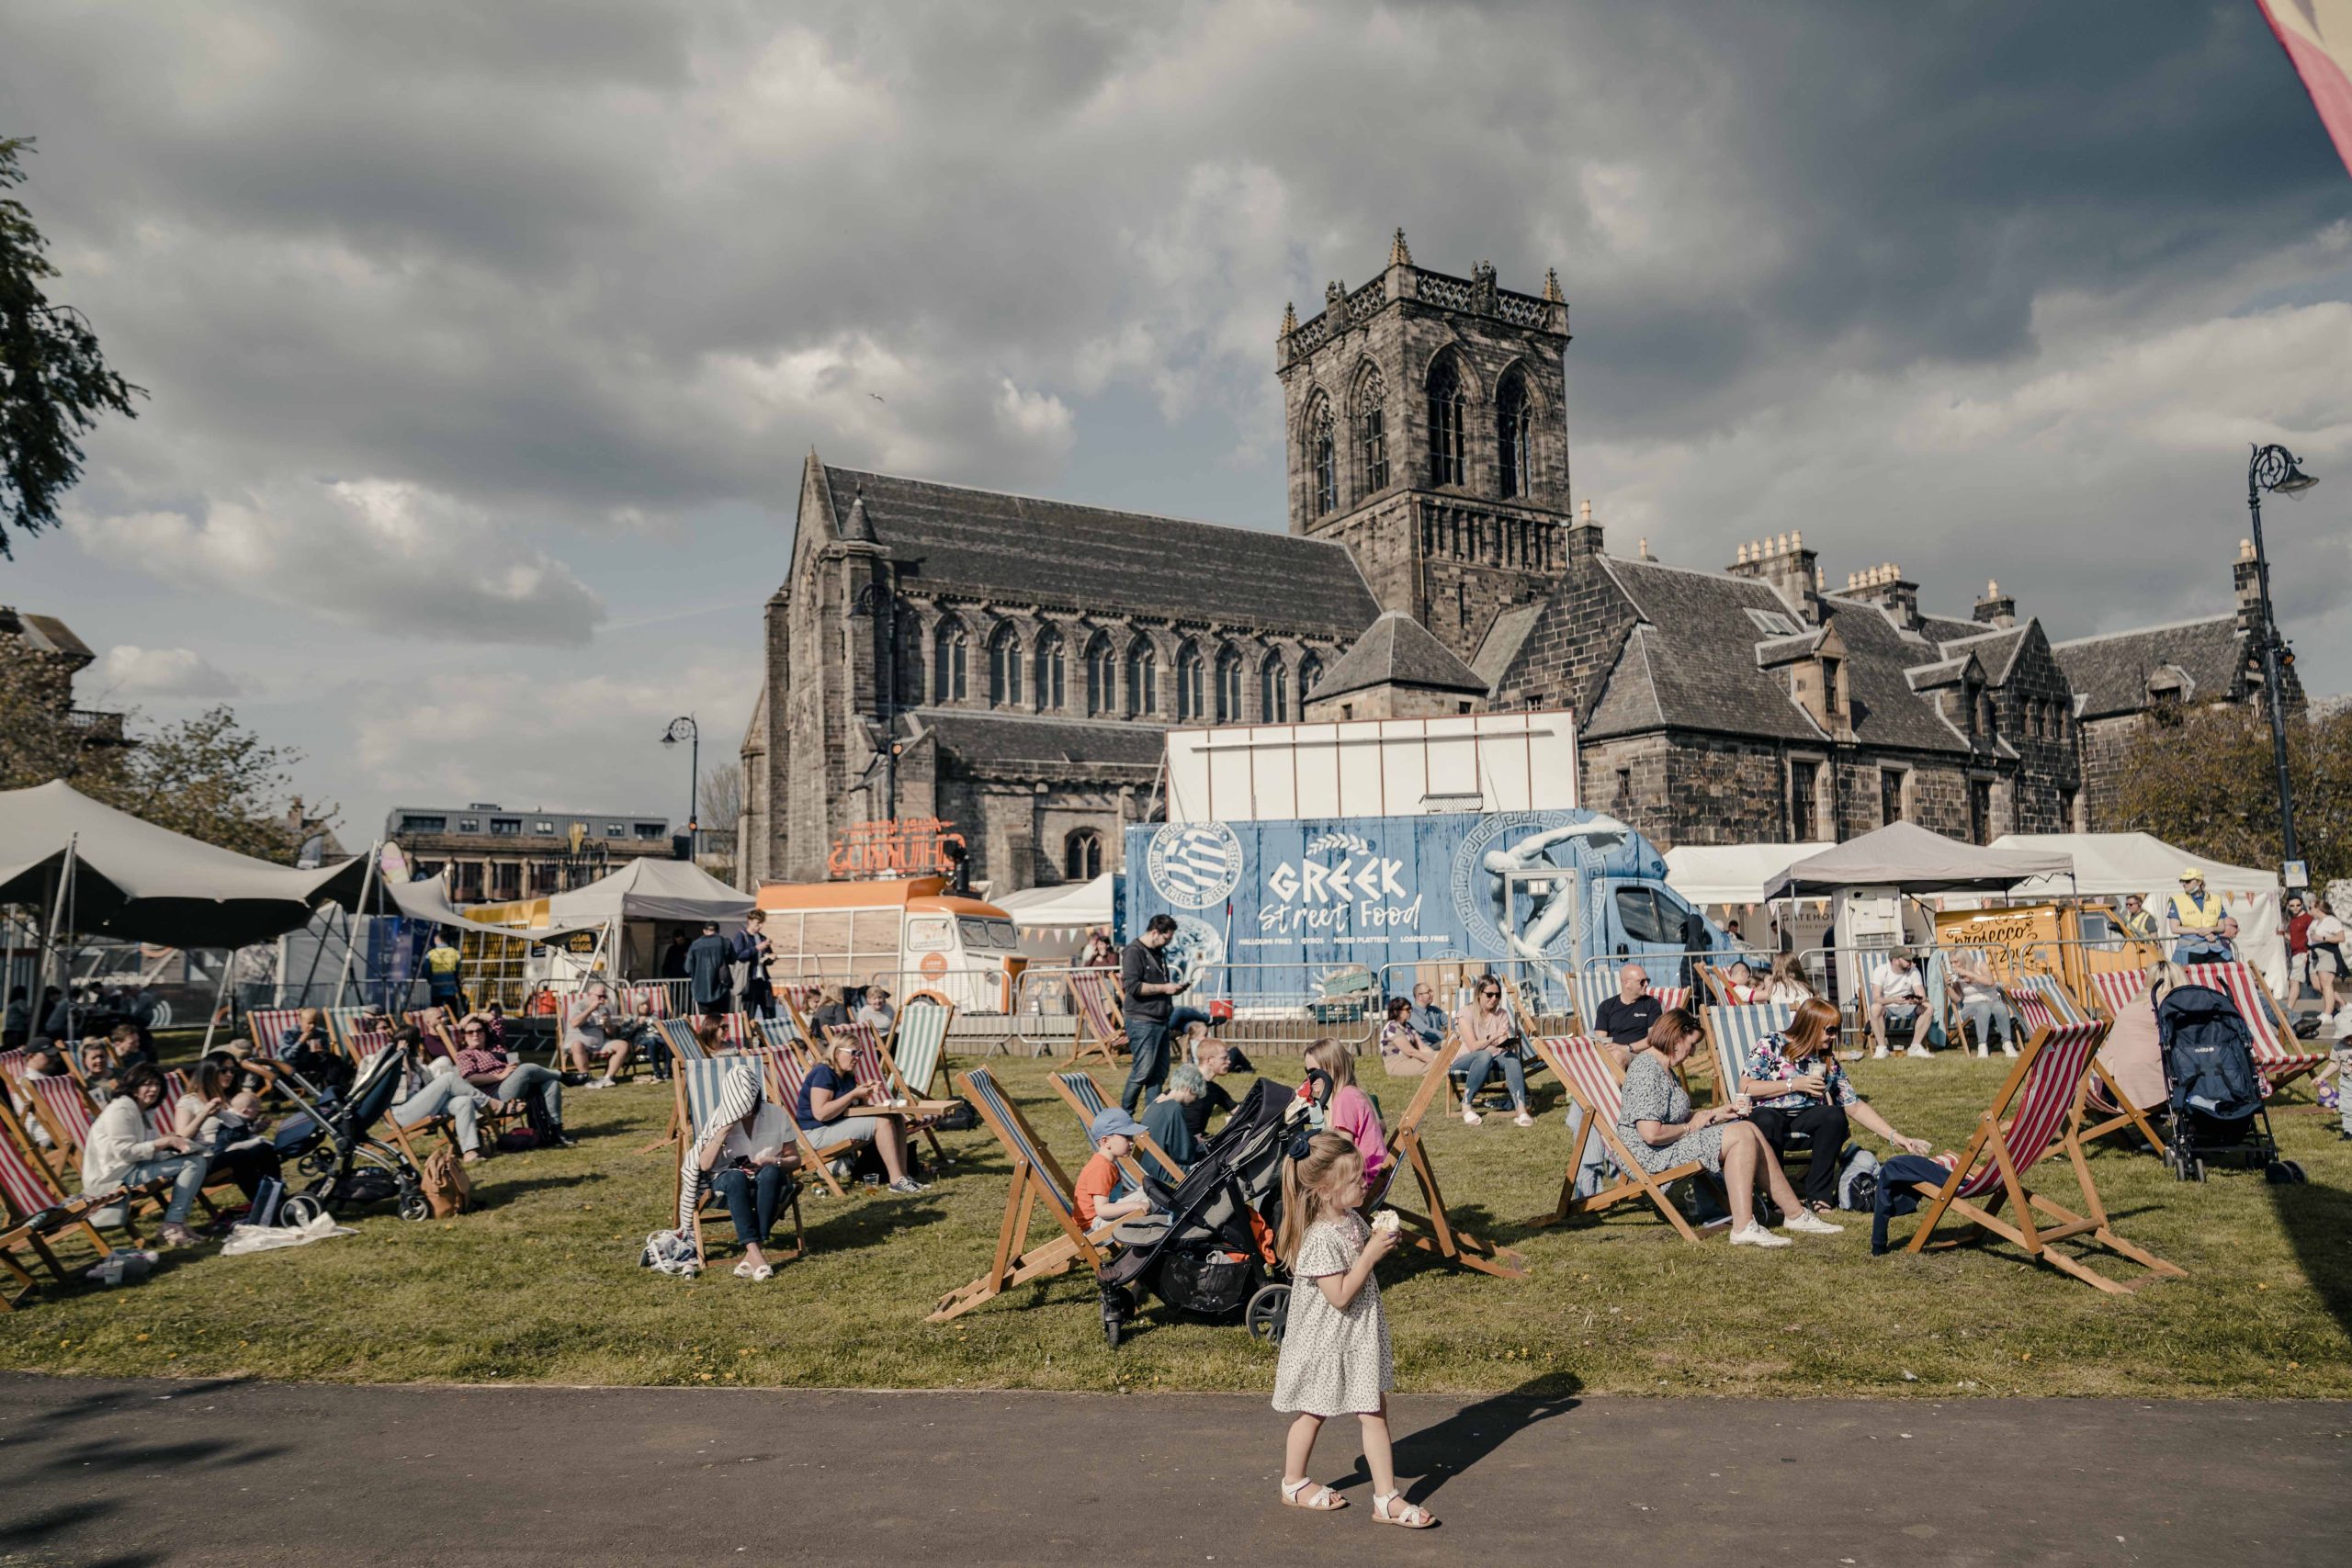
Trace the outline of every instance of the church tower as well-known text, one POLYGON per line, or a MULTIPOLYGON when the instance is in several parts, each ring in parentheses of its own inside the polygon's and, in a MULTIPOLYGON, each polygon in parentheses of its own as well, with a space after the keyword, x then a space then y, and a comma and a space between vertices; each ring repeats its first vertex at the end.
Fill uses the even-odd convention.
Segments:
POLYGON ((1502 290, 1483 261, 1466 279, 1416 267, 1399 229, 1384 272, 1351 291, 1330 282, 1323 311, 1302 324, 1286 306, 1278 339, 1278 375, 1285 394, 1290 532, 1346 543, 1384 608, 1407 612, 1464 660, 1472 660, 1498 614, 1543 601, 1566 569, 1571 520, 1562 355, 1569 339, 1567 308, 1555 274, 1548 272, 1540 296, 1502 290))

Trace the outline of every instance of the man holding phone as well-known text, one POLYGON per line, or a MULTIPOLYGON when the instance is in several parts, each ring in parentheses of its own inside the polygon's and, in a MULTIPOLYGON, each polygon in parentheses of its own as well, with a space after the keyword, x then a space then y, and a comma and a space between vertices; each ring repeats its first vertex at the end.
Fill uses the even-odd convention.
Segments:
POLYGON ((1133 1065, 1121 1096, 1121 1109, 1132 1115, 1140 1100, 1161 1087, 1169 1069, 1168 1043, 1174 998, 1190 989, 1190 983, 1170 980, 1164 952, 1179 931, 1174 918, 1163 913, 1152 916, 1143 932, 1122 951, 1120 969, 1124 1017, 1133 1065))

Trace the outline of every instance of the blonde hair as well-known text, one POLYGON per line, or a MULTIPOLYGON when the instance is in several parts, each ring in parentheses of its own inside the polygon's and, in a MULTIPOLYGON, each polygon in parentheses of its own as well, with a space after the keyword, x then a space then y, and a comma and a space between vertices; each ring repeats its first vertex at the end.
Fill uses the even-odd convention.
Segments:
POLYGON ((325 1018, 323 1010, 315 1007, 306 1007, 300 1010, 299 1016, 299 1023, 305 1029, 312 1027, 324 1027, 325 1018))
POLYGON ((1341 1217, 1347 1211, 1330 1198, 1331 1192, 1361 1173, 1363 1159, 1354 1144, 1343 1134, 1326 1130, 1313 1134, 1306 1156, 1283 1160, 1282 1176, 1283 1214, 1276 1247, 1285 1264, 1295 1266, 1307 1229, 1318 1221, 1341 1217))
POLYGON ((1356 1082, 1353 1055, 1350 1048, 1331 1037, 1322 1037, 1313 1042, 1302 1054, 1306 1068, 1322 1070, 1332 1078, 1335 1092, 1356 1082))
POLYGON ((1790 983, 1801 987, 1810 993, 1815 989, 1798 956, 1792 953, 1781 956, 1772 966, 1770 976, 1774 983, 1790 983))

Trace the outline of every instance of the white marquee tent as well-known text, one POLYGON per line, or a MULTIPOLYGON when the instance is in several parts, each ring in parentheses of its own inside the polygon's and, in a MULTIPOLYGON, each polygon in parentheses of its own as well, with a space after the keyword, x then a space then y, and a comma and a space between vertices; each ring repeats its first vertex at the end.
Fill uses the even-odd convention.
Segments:
POLYGON ((1667 882, 1683 897, 1694 905, 1740 907, 1764 904, 1764 886, 1785 872, 1792 863, 1835 847, 1826 842, 1679 846, 1666 852, 1667 882))
POLYGON ((1011 916, 1026 943, 1075 947, 1091 929, 1110 930, 1114 917, 1114 876, 1107 872, 1088 882, 1022 890, 990 899, 1011 916))

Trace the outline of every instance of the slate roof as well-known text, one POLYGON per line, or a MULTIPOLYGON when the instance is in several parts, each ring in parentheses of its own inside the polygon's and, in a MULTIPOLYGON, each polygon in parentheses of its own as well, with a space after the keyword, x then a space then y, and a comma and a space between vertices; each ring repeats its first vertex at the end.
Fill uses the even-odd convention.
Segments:
POLYGON ((50 615, 19 612, 11 606, 0 605, 0 634, 14 634, 22 637, 35 649, 87 663, 95 659, 94 651, 61 620, 50 615))
POLYGON ((1545 602, 1542 601, 1509 607, 1498 613, 1481 643, 1471 665, 1491 688, 1503 679, 1530 634, 1544 613, 1545 602))
POLYGON ((1837 627, 1848 649, 1845 669, 1855 736, 1861 744, 1967 754, 1970 743, 1942 718, 1933 700, 1914 690, 1907 671, 1917 666, 1941 662, 1942 650, 1921 636, 1905 633, 1873 603, 1824 594, 1822 601, 1825 616, 1837 627))
POLYGON ((1968 634, 1954 638, 1939 639, 1940 651, 1949 658, 1973 652, 1991 684, 1999 685, 2007 682, 2027 639, 2030 622, 2009 627, 1987 629, 1980 626, 1972 626, 1968 634))
POLYGON ((1792 700, 1784 682, 1757 667, 1754 626, 1744 612, 1751 608, 1786 611, 1776 592, 1761 581, 1631 559, 1602 558, 1600 561, 1648 626, 1623 651, 1596 703, 1585 734, 1594 739, 1665 726, 1810 741, 1821 739, 1821 732, 1792 700), (1632 683, 1624 693, 1614 690, 1621 681, 1632 683))
POLYGON ((1306 695, 1311 700, 1322 700, 1381 685, 1397 685, 1482 695, 1488 690, 1489 681, 1445 647, 1415 619, 1400 611, 1383 612, 1306 695))
POLYGON ((915 566, 920 580, 1016 603, 1046 602, 1146 612, 1351 637, 1376 617, 1380 608, 1348 549, 1340 544, 1257 529, 1216 525, 828 467, 822 470, 832 503, 834 527, 841 530, 862 496, 865 525, 894 558, 915 566))
POLYGON ((1163 727, 1138 721, 1092 721, 989 713, 923 709, 903 716, 934 735, 937 744, 967 767, 1124 766, 1156 771, 1161 759, 1163 727))
POLYGON ((2245 658, 2243 635, 2233 615, 2055 643, 2052 649, 2077 698, 2078 717, 2093 719, 2142 711, 2147 707, 2149 677, 2166 664, 2179 668, 2194 685, 2184 700, 2207 701, 2229 695, 2234 689, 2245 658))

